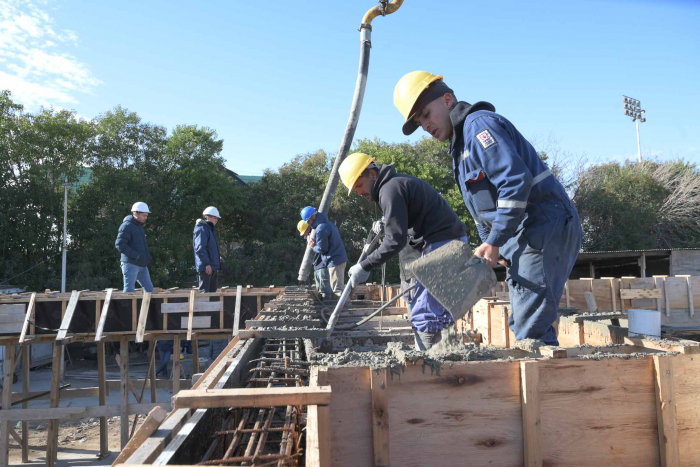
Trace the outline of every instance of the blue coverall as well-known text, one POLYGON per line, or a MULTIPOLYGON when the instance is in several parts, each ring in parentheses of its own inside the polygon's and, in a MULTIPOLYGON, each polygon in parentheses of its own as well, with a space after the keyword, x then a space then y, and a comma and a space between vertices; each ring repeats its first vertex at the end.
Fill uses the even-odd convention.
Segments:
POLYGON ((489 103, 477 103, 474 107, 460 101, 450 113, 455 131, 450 146, 456 179, 466 205, 476 223, 482 242, 500 248, 500 255, 508 261, 507 275, 513 312, 509 318, 509 325, 518 340, 528 338, 538 339, 549 345, 558 345, 554 324, 558 316, 558 306, 565 286, 581 247, 582 233, 581 223, 576 209, 561 184, 541 160, 533 147, 508 120, 495 112, 489 103))

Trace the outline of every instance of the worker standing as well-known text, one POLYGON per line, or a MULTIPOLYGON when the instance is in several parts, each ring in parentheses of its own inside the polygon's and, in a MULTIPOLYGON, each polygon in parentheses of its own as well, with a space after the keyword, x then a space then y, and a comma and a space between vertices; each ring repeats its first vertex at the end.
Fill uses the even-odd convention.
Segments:
POLYGON ((199 282, 199 290, 202 292, 217 292, 218 273, 221 265, 218 244, 215 234, 216 226, 220 218, 219 210, 215 207, 209 206, 203 212, 204 219, 197 219, 193 233, 193 243, 196 269, 198 274, 199 282))
POLYGON ((116 249, 121 253, 120 261, 123 274, 124 292, 134 292, 137 280, 145 292, 153 292, 153 286, 148 269, 151 257, 149 252, 144 225, 150 213, 148 205, 143 202, 137 202, 131 207, 132 214, 125 217, 119 229, 115 244, 116 249))
MULTIPOLYGON (((313 264, 314 270, 314 276, 316 288, 320 295, 323 301, 330 300, 333 296, 330 281, 330 274, 327 266, 324 261, 323 256, 319 253, 314 252, 313 264)), ((315 234, 310 225, 301 219, 297 225, 300 235, 306 238, 315 234)))
POLYGON ((346 263, 348 259, 345 247, 337 227, 334 223, 329 220, 326 214, 317 211, 311 206, 307 206, 301 212, 301 218, 310 225, 315 232, 315 236, 309 236, 307 240, 309 246, 313 251, 322 255, 323 262, 327 265, 330 277, 331 287, 333 292, 337 297, 341 294, 344 288, 344 276, 346 263))
POLYGON ((508 320, 517 340, 528 338, 538 339, 549 345, 558 345, 554 324, 558 316, 558 306, 565 286, 581 247, 582 229, 577 210, 561 184, 541 160, 533 147, 507 119, 496 113, 494 106, 487 102, 478 102, 472 105, 457 100, 453 91, 443 82, 442 77, 422 71, 414 71, 403 76, 394 89, 394 103, 405 119, 402 132, 407 136, 420 127, 439 141, 449 141, 455 179, 467 207, 475 221, 482 243, 474 253, 493 267, 499 262, 507 266, 507 278, 513 312, 508 320))
MULTIPOLYGON (((393 165, 378 166, 373 157, 359 152, 348 156, 339 167, 339 175, 345 186, 367 200, 378 203, 385 219, 384 228, 384 239, 379 248, 372 252, 361 262, 349 268, 350 283, 354 286, 368 279, 371 269, 385 263, 400 252, 407 244, 409 236, 413 238, 413 243, 424 255, 454 240, 468 243, 465 226, 441 195, 426 182, 412 176, 398 173, 393 165)), ((417 350, 427 350, 443 338, 443 332, 455 323, 453 317, 417 280, 411 306, 411 319, 417 350)))

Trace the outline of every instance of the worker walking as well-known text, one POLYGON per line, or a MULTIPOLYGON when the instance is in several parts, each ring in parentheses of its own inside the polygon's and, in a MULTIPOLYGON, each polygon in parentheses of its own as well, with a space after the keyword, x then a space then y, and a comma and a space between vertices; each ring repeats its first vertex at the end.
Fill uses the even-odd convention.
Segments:
POLYGON ((195 261, 195 266, 198 274, 199 282, 199 290, 202 292, 217 292, 218 273, 221 267, 219 249, 215 233, 216 226, 220 218, 219 210, 215 207, 209 206, 203 212, 204 219, 197 219, 193 233, 193 242, 195 261))
MULTIPOLYGON (((320 295, 323 301, 330 300, 333 296, 330 281, 330 276, 328 268, 321 254, 314 252, 313 264, 314 270, 314 276, 316 288, 320 295)), ((301 219, 297 225, 300 235, 306 238, 315 234, 310 225, 301 219)))
POLYGON ((125 217, 119 229, 115 244, 116 249, 121 253, 120 260, 123 274, 124 292, 134 292, 137 280, 145 292, 152 292, 154 288, 149 274, 148 267, 151 258, 148 247, 145 230, 143 226, 147 219, 150 212, 148 205, 143 202, 137 202, 131 207, 132 214, 125 217))
POLYGON ((346 250, 337 227, 334 223, 329 220, 326 214, 317 211, 311 206, 307 206, 301 212, 301 218, 311 226, 315 233, 315 237, 310 235, 307 239, 309 247, 315 252, 321 254, 323 261, 327 266, 329 272, 332 291, 337 297, 341 294, 344 288, 344 276, 347 259, 348 261, 346 250))
POLYGON ((508 320, 517 340, 528 338, 538 339, 549 345, 559 345, 553 324, 558 316, 558 306, 565 286, 581 247, 582 227, 577 211, 562 185, 542 161, 533 147, 507 119, 496 113, 494 106, 486 102, 471 104, 457 100, 453 91, 443 82, 442 77, 422 71, 415 71, 402 77, 394 89, 394 103, 405 119, 402 132, 408 136, 419 127, 440 141, 449 141, 455 179, 467 207, 475 221, 482 243, 474 253, 493 267, 499 262, 507 266, 507 278, 513 312, 508 320))
MULTIPOLYGON (((368 255, 366 259, 350 268, 350 284, 354 286, 367 280, 371 269, 385 263, 400 252, 406 245, 410 235, 416 248, 424 255, 454 240, 468 243, 465 226, 441 195, 426 182, 412 176, 398 173, 393 165, 378 166, 373 157, 359 152, 348 156, 339 167, 340 178, 348 189, 370 201, 378 202, 385 219, 384 228, 384 239, 379 248, 368 255)), ((411 321, 418 350, 426 350, 443 338, 443 331, 454 324, 453 316, 417 281, 411 304, 411 321)))

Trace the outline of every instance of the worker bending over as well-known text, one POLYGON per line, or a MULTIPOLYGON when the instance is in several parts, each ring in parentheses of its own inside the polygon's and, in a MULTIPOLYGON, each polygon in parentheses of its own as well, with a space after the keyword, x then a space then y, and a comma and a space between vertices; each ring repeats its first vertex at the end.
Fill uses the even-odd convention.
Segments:
POLYGON ((486 102, 469 103, 457 101, 454 92, 443 82, 442 77, 422 71, 415 71, 402 77, 394 89, 394 103, 404 117, 403 134, 410 135, 420 126, 438 141, 449 141, 455 179, 467 207, 475 221, 482 242, 474 254, 483 258, 493 267, 500 261, 507 266, 507 278, 513 312, 508 320, 517 340, 534 337, 550 345, 558 345, 554 324, 558 316, 558 307, 564 287, 573 267, 581 246, 582 230, 577 211, 562 185, 542 161, 533 147, 507 119, 496 113, 494 106, 486 102))
MULTIPOLYGON (((350 282, 354 286, 367 280, 371 269, 385 263, 400 252, 406 245, 410 236, 423 255, 453 240, 468 242, 465 226, 441 195, 426 182, 412 176, 398 173, 393 165, 378 166, 373 157, 359 152, 348 156, 340 165, 339 174, 345 186, 367 200, 378 203, 385 219, 384 228, 384 239, 379 248, 370 254, 360 263, 349 268, 350 282)), ((454 324, 453 316, 417 281, 411 305, 411 318, 417 350, 426 350, 442 339, 442 331, 454 324)))
MULTIPOLYGON (((330 282, 330 276, 328 268, 324 261, 323 256, 319 253, 314 252, 313 264, 314 270, 314 276, 316 288, 321 297, 321 301, 329 300, 333 298, 330 282)), ((308 239, 309 236, 315 235, 315 231, 313 231, 310 225, 301 219, 297 225, 297 230, 299 231, 300 235, 308 239)))
POLYGON ((344 275, 347 259, 347 254, 337 226, 329 220, 326 214, 317 211, 311 206, 307 206, 300 212, 302 220, 308 223, 315 232, 315 236, 310 235, 307 239, 309 247, 316 253, 321 254, 323 262, 327 265, 330 277, 331 287, 334 294, 338 296, 341 294, 344 288, 344 275))

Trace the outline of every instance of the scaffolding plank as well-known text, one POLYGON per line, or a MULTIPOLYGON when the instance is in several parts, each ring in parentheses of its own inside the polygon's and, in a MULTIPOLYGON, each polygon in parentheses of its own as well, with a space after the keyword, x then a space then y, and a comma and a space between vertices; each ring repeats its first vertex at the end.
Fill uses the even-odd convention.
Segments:
POLYGON ((193 390, 181 391, 173 397, 173 405, 175 409, 187 408, 191 409, 212 408, 243 407, 262 407, 296 405, 329 405, 331 400, 331 386, 320 386, 318 387, 282 387, 260 388, 229 389, 193 390))

